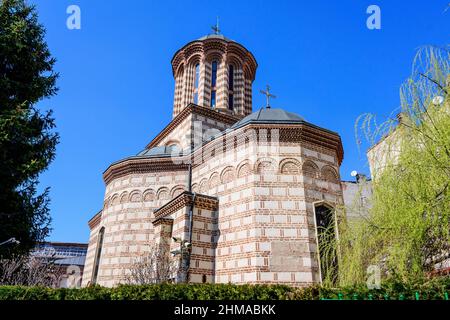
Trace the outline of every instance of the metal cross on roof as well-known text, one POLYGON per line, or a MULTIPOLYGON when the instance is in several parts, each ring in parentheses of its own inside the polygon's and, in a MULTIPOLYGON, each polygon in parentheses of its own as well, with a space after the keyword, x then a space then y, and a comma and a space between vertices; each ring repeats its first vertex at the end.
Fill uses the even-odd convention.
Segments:
POLYGON ((211 27, 214 32, 216 35, 220 34, 219 21, 219 17, 218 18, 217 16, 216 25, 211 27))
POLYGON ((266 85, 266 91, 262 90, 259 91, 263 94, 266 95, 266 108, 270 108, 270 98, 276 98, 276 96, 270 93, 270 86, 268 85, 266 85))

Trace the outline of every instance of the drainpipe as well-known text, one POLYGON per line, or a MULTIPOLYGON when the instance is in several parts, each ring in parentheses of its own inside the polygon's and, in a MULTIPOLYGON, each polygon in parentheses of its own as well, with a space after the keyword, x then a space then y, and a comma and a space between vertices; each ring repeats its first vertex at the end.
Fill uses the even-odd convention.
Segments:
POLYGON ((188 190, 191 194, 192 190, 192 164, 189 164, 188 171, 188 190))
POLYGON ((192 203, 190 207, 189 218, 189 235, 190 251, 188 248, 188 257, 186 265, 187 270, 186 273, 186 282, 188 282, 190 272, 189 268, 190 268, 191 255, 193 246, 192 244, 192 240, 193 232, 192 233, 193 227, 193 215, 195 203, 196 193, 193 193, 192 196, 192 203))
MULTIPOLYGON (((192 249, 192 238, 193 220, 193 216, 194 206, 196 194, 192 192, 192 163, 189 164, 188 173, 188 192, 193 195, 192 196, 192 203, 189 210, 189 218, 188 224, 189 222, 188 237, 188 243, 189 241, 191 247, 187 249, 187 260, 185 265, 186 269, 187 270, 184 270, 185 277, 185 281, 187 284, 189 277, 189 270, 191 257, 192 249)), ((183 256, 183 261, 185 257, 183 256)))
POLYGON ((194 205, 195 201, 196 193, 192 193, 192 164, 190 164, 189 167, 189 182, 188 189, 189 193, 193 195, 192 198, 192 203, 190 207, 189 218, 189 235, 188 233, 189 238, 189 242, 192 246, 192 237, 193 221, 193 217, 194 205))
POLYGON ((189 271, 190 266, 192 249, 192 241, 193 219, 193 215, 195 203, 195 200, 196 194, 192 192, 192 167, 194 148, 195 150, 194 137, 192 132, 191 134, 191 139, 190 152, 191 150, 190 159, 188 177, 188 192, 193 195, 192 196, 192 203, 190 207, 189 216, 189 230, 188 237, 190 245, 190 250, 188 247, 188 255, 186 263, 186 268, 185 275, 186 277, 185 282, 187 283, 189 279, 190 269, 189 271))

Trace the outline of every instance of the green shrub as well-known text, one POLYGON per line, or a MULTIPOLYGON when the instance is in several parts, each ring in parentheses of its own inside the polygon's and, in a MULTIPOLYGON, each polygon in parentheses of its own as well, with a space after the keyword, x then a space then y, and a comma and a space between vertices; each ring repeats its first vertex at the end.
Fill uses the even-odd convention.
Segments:
POLYGON ((418 281, 414 283, 405 283, 397 281, 384 282, 380 289, 374 289, 370 290, 364 285, 336 288, 316 285, 303 288, 295 288, 284 285, 244 285, 222 284, 165 284, 138 286, 134 285, 122 285, 112 288, 97 286, 78 289, 68 289, 64 288, 56 289, 40 287, 0 286, 0 300, 317 300, 321 299, 362 300, 413 300, 418 299, 422 300, 429 299, 438 300, 447 299, 450 292, 450 276, 418 281))

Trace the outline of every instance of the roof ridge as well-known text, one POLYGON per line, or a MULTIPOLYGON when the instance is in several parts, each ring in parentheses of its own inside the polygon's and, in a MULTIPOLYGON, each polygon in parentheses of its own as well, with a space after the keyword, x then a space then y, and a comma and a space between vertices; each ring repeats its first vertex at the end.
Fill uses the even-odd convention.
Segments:
POLYGON ((262 110, 266 108, 262 107, 258 112, 258 116, 257 116, 256 120, 259 120, 262 110))

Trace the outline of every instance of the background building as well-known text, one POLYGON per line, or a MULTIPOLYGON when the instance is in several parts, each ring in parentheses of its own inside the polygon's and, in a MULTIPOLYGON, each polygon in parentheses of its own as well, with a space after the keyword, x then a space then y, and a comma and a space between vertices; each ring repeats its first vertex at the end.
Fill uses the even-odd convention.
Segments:
POLYGON ((41 260, 46 263, 50 263, 55 266, 55 276, 58 278, 57 281, 59 287, 80 287, 88 246, 88 244, 80 243, 45 242, 39 244, 31 253, 32 256, 41 260))

